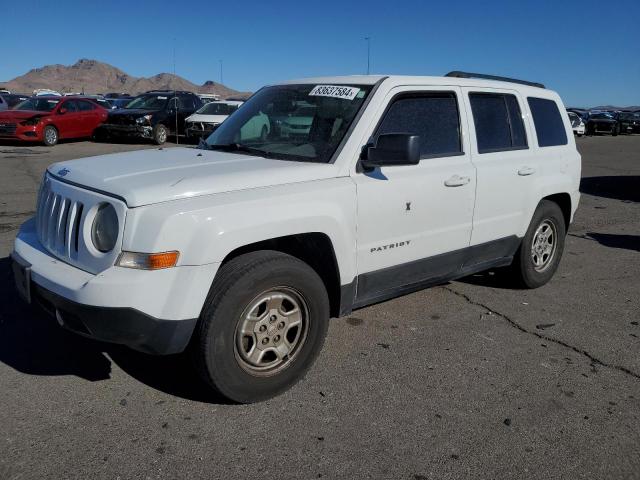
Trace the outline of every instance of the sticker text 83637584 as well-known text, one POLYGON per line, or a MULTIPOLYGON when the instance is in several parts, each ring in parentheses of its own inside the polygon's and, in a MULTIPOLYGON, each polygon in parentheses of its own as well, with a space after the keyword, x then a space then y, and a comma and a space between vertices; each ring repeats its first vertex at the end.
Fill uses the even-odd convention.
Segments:
POLYGON ((321 96, 345 99, 348 100, 353 100, 361 89, 354 87, 343 86, 327 85, 317 85, 310 91, 309 96, 321 96))

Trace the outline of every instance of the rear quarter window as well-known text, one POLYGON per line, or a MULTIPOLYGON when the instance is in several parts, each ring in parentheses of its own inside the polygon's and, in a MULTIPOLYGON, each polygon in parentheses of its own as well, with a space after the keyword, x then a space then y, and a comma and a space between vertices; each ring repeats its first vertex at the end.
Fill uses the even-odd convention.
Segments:
POLYGON ((528 97, 528 102, 532 115, 538 140, 538 146, 543 147, 566 145, 568 142, 566 131, 559 109, 555 101, 536 97, 528 97))

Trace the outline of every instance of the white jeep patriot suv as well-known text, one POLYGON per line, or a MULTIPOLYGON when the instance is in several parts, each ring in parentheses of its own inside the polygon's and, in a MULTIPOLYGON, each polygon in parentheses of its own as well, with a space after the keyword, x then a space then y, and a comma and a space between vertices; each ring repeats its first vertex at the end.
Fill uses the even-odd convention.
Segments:
POLYGON ((510 266, 515 280, 528 289, 542 286, 553 276, 562 255, 566 232, 578 204, 581 161, 560 96, 537 83, 454 71, 443 77, 355 76, 298 80, 262 88, 197 148, 163 148, 67 161, 50 166, 41 184, 36 216, 23 224, 14 244, 14 272, 19 293, 53 313, 60 325, 79 334, 155 354, 170 354, 189 350, 208 385, 235 402, 254 402, 279 394, 300 379, 321 350, 330 317, 346 316, 354 309, 494 267, 510 266), (306 128, 292 135, 280 127, 301 111, 306 128), (268 134, 253 126, 269 121, 268 134))

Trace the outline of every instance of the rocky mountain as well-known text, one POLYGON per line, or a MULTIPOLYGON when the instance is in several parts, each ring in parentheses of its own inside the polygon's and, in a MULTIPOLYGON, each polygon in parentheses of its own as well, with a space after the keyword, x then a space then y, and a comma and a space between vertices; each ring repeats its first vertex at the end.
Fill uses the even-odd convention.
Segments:
POLYGON ((81 59, 73 65, 67 66, 58 64, 32 69, 27 73, 2 84, 0 88, 7 88, 13 91, 28 94, 35 89, 42 88, 52 89, 62 93, 69 92, 83 92, 87 94, 114 92, 125 92, 131 94, 136 94, 155 89, 166 89, 185 90, 200 93, 208 93, 220 95, 222 99, 230 97, 246 97, 251 93, 238 91, 216 82, 208 81, 201 85, 197 85, 179 76, 168 73, 161 73, 151 77, 135 77, 109 64, 89 59, 81 59))

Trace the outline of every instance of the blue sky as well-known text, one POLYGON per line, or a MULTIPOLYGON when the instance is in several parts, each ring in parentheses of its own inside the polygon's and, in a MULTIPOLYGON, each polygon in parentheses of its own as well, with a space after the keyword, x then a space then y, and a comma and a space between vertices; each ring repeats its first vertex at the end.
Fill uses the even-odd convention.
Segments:
POLYGON ((318 75, 357 74, 366 72, 366 35, 371 37, 371 73, 440 75, 454 69, 510 76, 543 82, 560 93, 566 104, 579 106, 640 104, 640 0, 619 0, 611 2, 589 0, 383 1, 374 0, 258 1, 120 1, 49 1, 11 2, 4 6, 0 27, 0 43, 6 47, 0 60, 0 80, 8 80, 38 66, 55 63, 72 64, 80 58, 91 58, 110 63, 135 76, 148 76, 173 69, 173 50, 175 42, 177 73, 196 83, 220 79, 220 59, 223 63, 224 83, 236 89, 249 90, 284 79, 318 75))

